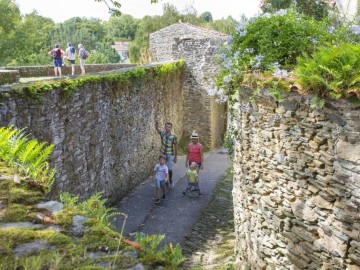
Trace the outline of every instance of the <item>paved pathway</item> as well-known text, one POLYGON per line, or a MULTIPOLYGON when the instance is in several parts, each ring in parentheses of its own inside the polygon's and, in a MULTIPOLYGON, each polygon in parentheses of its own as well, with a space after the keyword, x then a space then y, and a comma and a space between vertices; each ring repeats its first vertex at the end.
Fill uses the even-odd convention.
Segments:
MULTIPOLYGON (((201 191, 203 195, 201 197, 193 196, 182 197, 182 192, 186 186, 186 177, 184 176, 187 169, 185 166, 185 156, 178 157, 178 161, 173 169, 173 180, 175 185, 166 196, 166 199, 159 204, 155 204, 155 187, 151 177, 148 179, 128 196, 118 203, 117 210, 128 215, 125 227, 124 235, 134 232, 142 232, 149 235, 154 234, 165 234, 164 244, 173 243, 173 244, 182 243, 186 235, 196 221, 201 210, 209 203, 213 191, 228 169, 230 164, 229 158, 223 149, 211 152, 205 154, 204 170, 199 173, 201 191)), ((120 231, 123 220, 120 218, 113 222, 119 232, 120 231)))

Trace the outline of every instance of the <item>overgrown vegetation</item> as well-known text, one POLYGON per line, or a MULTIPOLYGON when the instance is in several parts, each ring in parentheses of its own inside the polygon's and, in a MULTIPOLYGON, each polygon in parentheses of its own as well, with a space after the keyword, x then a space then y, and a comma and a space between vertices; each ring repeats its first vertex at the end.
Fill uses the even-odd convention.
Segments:
POLYGON ((49 192, 53 183, 56 170, 55 168, 51 168, 47 160, 48 160, 52 152, 54 145, 48 145, 44 142, 40 143, 35 139, 29 139, 29 134, 26 134, 24 130, 19 130, 11 126, 9 127, 0 127, 0 159, 7 163, 13 169, 15 174, 23 175, 29 180, 30 178, 35 181, 44 192, 49 192))
POLYGON ((338 99, 345 98, 357 102, 356 104, 360 106, 360 76, 359 72, 360 68, 360 45, 347 44, 343 44, 336 47, 323 47, 310 56, 303 57, 299 57, 295 70, 295 76, 302 87, 301 92, 306 93, 311 92, 321 99, 326 98, 338 99))
MULTIPOLYGON (((176 62, 150 67, 142 67, 131 69, 125 72, 119 72, 113 73, 109 72, 102 75, 90 75, 84 76, 74 79, 66 79, 55 81, 40 81, 19 85, 13 86, 10 88, 19 94, 27 94, 36 98, 41 98, 43 94, 54 89, 60 89, 67 95, 71 96, 74 91, 85 84, 92 83, 100 83, 117 84, 126 85, 133 82, 134 80, 154 75, 159 78, 173 74, 176 74, 182 71, 185 62, 181 60, 176 62)), ((3 94, 3 98, 7 98, 9 94, 3 94)))
POLYGON ((94 194, 90 198, 85 201, 78 203, 78 197, 69 193, 65 192, 60 195, 60 201, 64 204, 69 208, 73 208, 77 209, 87 217, 95 219, 97 222, 102 224, 110 228, 114 229, 114 228, 111 222, 111 218, 120 215, 126 216, 125 214, 115 211, 117 209, 110 207, 106 207, 106 203, 107 199, 102 199, 102 192, 94 194))
POLYGON ((319 13, 311 13, 309 9, 314 3, 306 7, 307 0, 297 1, 295 6, 288 1, 266 1, 264 8, 274 13, 265 13, 260 16, 240 22, 232 36, 228 40, 227 44, 219 55, 219 61, 222 67, 220 75, 216 80, 214 88, 208 92, 212 95, 216 95, 219 102, 234 101, 234 93, 245 88, 252 89, 255 94, 265 87, 278 103, 283 100, 287 92, 296 89, 303 94, 313 94, 312 105, 316 107, 324 106, 324 98, 336 99, 343 98, 348 99, 356 105, 360 105, 359 99, 358 64, 360 57, 357 44, 360 40, 360 26, 357 21, 350 21, 335 12, 321 1, 316 1, 319 13))
POLYGON ((134 236, 136 242, 140 245, 143 250, 139 255, 142 260, 148 264, 153 265, 164 265, 168 269, 177 269, 178 266, 185 261, 185 257, 182 255, 182 251, 180 246, 178 243, 174 248, 171 242, 162 249, 164 250, 159 250, 158 246, 164 239, 165 235, 153 235, 149 236, 142 233, 136 233, 132 235, 134 236))
POLYGON ((165 267, 165 269, 177 269, 184 260, 180 246, 174 247, 170 244, 162 249, 156 249, 164 236, 151 236, 143 235, 135 237, 139 243, 126 239, 122 236, 127 216, 110 207, 106 207, 106 199, 102 198, 101 193, 95 194, 88 199, 80 203, 77 196, 66 193, 59 195, 64 208, 55 214, 45 209, 39 208, 38 203, 46 201, 46 197, 43 191, 48 191, 51 187, 54 171, 48 169, 47 161, 51 153, 52 147, 33 139, 27 139, 30 135, 13 127, 2 127, 0 131, 0 223, 10 223, 0 227, 0 269, 32 269, 55 270, 90 269, 128 269, 135 266, 141 259, 144 265, 165 267), (119 215, 123 215, 124 219, 122 228, 120 232, 115 231, 110 219, 119 215), (84 219, 82 233, 73 234, 74 218, 80 216, 84 219), (15 249, 23 244, 30 245, 37 244, 44 248, 34 248, 20 254, 15 253, 15 249), (137 251, 138 258, 127 255, 137 251), (14 173, 20 174, 21 179, 14 178, 14 173), (11 222, 19 223, 21 227, 15 225, 11 222))

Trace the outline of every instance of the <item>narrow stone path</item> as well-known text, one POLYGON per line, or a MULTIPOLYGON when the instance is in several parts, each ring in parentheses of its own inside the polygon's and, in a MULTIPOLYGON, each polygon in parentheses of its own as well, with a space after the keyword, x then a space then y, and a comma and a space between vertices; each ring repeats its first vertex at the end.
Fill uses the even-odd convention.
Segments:
MULTIPOLYGON (((156 206, 155 202, 155 187, 152 178, 147 179, 142 185, 137 188, 128 196, 119 202, 117 206, 117 211, 124 213, 128 215, 125 226, 124 235, 134 232, 142 232, 149 235, 156 234, 165 234, 165 238, 163 244, 169 244, 170 242, 174 244, 180 243, 181 244, 197 219, 203 208, 207 206, 212 196, 213 191, 219 182, 225 175, 230 165, 230 161, 225 151, 223 149, 211 152, 205 154, 204 170, 200 171, 199 175, 200 181, 200 187, 203 195, 201 197, 195 196, 191 196, 182 197, 182 192, 186 186, 186 177, 184 177, 186 170, 184 156, 179 157, 177 163, 173 169, 174 175, 173 177, 175 185, 166 196, 166 199, 156 206)), ((113 223, 120 232, 123 222, 123 218, 120 217, 113 223)))
POLYGON ((202 211, 197 221, 189 232, 182 245, 183 254, 188 258, 183 265, 183 269, 196 270, 223 270, 240 269, 240 266, 235 264, 235 253, 234 255, 235 240, 233 206, 232 193, 233 174, 229 171, 227 175, 223 178, 216 188, 209 204, 202 211))

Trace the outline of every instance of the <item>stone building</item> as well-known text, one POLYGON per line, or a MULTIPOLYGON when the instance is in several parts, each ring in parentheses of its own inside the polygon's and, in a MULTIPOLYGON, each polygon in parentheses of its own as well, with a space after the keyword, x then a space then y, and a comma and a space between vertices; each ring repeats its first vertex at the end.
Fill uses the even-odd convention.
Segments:
MULTIPOLYGON (((201 142, 209 148, 214 148, 222 145, 224 135, 226 128, 226 109, 225 105, 219 105, 207 94, 212 82, 216 76, 218 67, 214 62, 214 58, 219 48, 225 41, 227 37, 225 34, 215 31, 191 25, 191 24, 179 22, 162 29, 154 33, 150 34, 150 49, 153 60, 161 62, 166 61, 183 59, 186 61, 185 72, 185 78, 183 94, 185 100, 184 105, 184 118, 182 131, 185 144, 188 137, 194 129, 199 133, 201 142)), ((180 127, 175 127, 175 131, 180 127)))
POLYGON ((129 64, 130 62, 129 53, 128 48, 130 44, 130 42, 115 41, 113 45, 111 45, 111 48, 115 49, 118 54, 120 57, 120 63, 124 63, 129 64))

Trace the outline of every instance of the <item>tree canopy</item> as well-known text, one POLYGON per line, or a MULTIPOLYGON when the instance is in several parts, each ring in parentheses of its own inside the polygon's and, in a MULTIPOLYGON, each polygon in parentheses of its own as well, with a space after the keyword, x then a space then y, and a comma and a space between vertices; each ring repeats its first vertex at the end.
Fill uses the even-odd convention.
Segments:
MULTIPOLYGON (((52 19, 38 15, 36 11, 26 15, 21 15, 19 8, 12 0, 0 0, 0 36, 0 66, 39 65, 46 65, 51 63, 52 59, 48 56, 48 52, 58 43, 64 51, 67 43, 77 44, 81 43, 92 55, 87 59, 87 63, 99 63, 118 62, 121 58, 111 46, 117 41, 126 41, 130 42, 129 52, 131 61, 137 64, 148 60, 149 34, 177 22, 181 21, 227 33, 231 33, 235 27, 235 20, 230 17, 224 20, 213 20, 211 12, 204 12, 199 17, 193 6, 189 5, 184 13, 180 13, 175 6, 168 4, 163 5, 163 16, 146 16, 141 19, 137 19, 127 14, 121 14, 114 12, 108 21, 104 21, 94 18, 74 17, 61 23, 55 23, 52 19)), ((110 10, 120 8, 116 1, 104 0, 94 0, 106 3, 110 10)))

